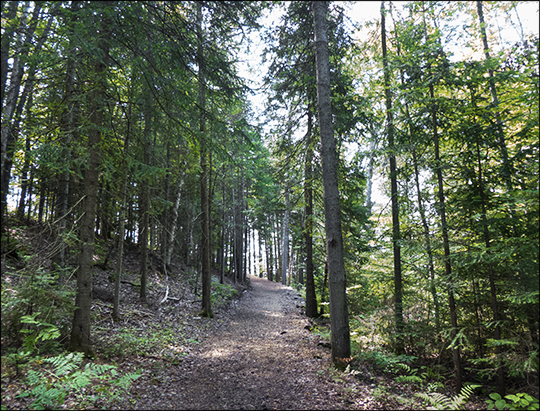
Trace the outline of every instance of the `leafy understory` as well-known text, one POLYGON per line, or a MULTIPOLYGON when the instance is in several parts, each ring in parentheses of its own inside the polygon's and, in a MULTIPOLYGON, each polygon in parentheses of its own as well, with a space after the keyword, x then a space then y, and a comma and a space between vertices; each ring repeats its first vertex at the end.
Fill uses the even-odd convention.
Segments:
POLYGON ((492 393, 488 396, 491 397, 486 401, 488 405, 488 410, 494 409, 501 410, 539 410, 539 400, 525 393, 519 393, 507 395, 503 398, 500 394, 496 393, 492 393))
POLYGON ((435 392, 436 393, 417 393, 416 396, 417 396, 425 401, 430 404, 430 407, 426 409, 435 410, 458 410, 463 409, 464 405, 466 404, 474 389, 480 387, 477 385, 466 385, 462 390, 460 394, 450 397, 449 397, 444 394, 435 392))
POLYGON ((69 398, 72 406, 79 408, 92 407, 107 407, 126 394, 132 382, 141 376, 141 371, 118 376, 117 367, 113 365, 88 362, 83 366, 83 353, 70 353, 48 358, 35 358, 32 363, 32 368, 28 370, 27 379, 28 389, 18 396, 22 398, 29 397, 34 399, 30 406, 34 409, 53 409, 65 406, 65 402, 69 398))

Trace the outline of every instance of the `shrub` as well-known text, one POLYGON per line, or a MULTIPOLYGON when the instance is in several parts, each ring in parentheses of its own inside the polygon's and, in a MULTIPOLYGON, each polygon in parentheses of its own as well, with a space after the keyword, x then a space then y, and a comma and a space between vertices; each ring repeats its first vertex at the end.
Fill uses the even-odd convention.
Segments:
POLYGON ((525 393, 520 393, 507 395, 503 398, 497 393, 493 393, 489 395, 491 399, 487 399, 486 402, 490 410, 494 408, 501 410, 539 410, 539 400, 525 393))

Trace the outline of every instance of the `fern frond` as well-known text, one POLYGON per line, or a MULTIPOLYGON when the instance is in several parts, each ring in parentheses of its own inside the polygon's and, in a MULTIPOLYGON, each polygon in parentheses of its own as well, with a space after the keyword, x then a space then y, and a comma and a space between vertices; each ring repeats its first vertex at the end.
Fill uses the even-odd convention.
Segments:
POLYGON ((429 403, 432 407, 426 409, 439 410, 445 410, 450 409, 449 407, 452 400, 447 396, 441 393, 435 393, 431 393, 427 394, 423 393, 414 394, 418 397, 424 400, 429 403))
POLYGON ((423 380, 422 378, 415 375, 408 375, 406 376, 399 376, 395 378, 395 381, 399 383, 405 383, 414 384, 416 383, 420 384, 424 381, 423 380))
POLYGON ((468 400, 471 395, 474 388, 478 387, 478 385, 468 385, 463 387, 461 392, 459 395, 453 396, 451 401, 450 403, 450 407, 452 407, 448 409, 456 410, 454 409, 461 409, 462 407, 468 400))
POLYGON ((102 364, 88 363, 86 366, 86 370, 92 374, 94 376, 100 376, 104 374, 108 371, 116 369, 115 365, 102 364))
POLYGON ((480 387, 477 385, 468 385, 462 388, 461 393, 450 398, 444 394, 440 393, 431 393, 427 394, 423 393, 414 394, 418 397, 428 402, 433 406, 435 410, 458 410, 463 409, 463 405, 467 402, 472 393, 475 388, 480 387))
POLYGON ((51 363, 55 368, 55 375, 60 376, 65 375, 78 368, 79 368, 83 358, 84 353, 70 353, 66 355, 60 355, 55 357, 44 359, 44 361, 51 363))

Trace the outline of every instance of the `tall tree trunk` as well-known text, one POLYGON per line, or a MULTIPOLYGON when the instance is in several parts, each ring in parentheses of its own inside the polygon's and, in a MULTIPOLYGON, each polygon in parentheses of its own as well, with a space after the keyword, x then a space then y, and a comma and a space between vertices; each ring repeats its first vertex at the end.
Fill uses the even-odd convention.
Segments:
MULTIPOLYGON (((431 107, 429 107, 431 115, 433 138, 435 153, 435 164, 434 168, 437 180, 438 190, 437 194, 438 202, 435 206, 435 210, 439 216, 443 241, 445 274, 447 286, 449 311, 452 330, 450 334, 451 341, 454 342, 458 332, 457 312, 454 293, 454 280, 451 267, 450 258, 450 251, 448 231, 448 227, 446 219, 446 214, 444 188, 442 170, 442 165, 440 157, 437 117, 437 106, 435 100, 434 85, 432 81, 429 84, 429 90, 431 102, 431 107)), ((456 388, 456 392, 460 393, 462 386, 462 376, 460 351, 459 347, 455 346, 451 349, 452 353, 454 368, 454 373, 456 388)), ((433 6, 431 3, 431 12, 433 16, 434 25, 438 28, 433 10, 433 6)), ((428 76, 432 76, 430 63, 428 63, 428 76)), ((442 45, 439 43, 440 49, 442 53, 442 45)), ((427 31, 425 31, 426 40, 427 42, 427 31)))
MULTIPOLYGON (((65 161, 63 168, 59 175, 57 213, 58 228, 57 239, 57 244, 58 250, 52 261, 59 267, 64 267, 65 263, 65 242, 63 236, 65 232, 66 228, 69 198, 69 187, 71 160, 71 148, 70 146, 76 132, 75 121, 75 104, 74 100, 75 84, 75 76, 76 62, 74 58, 68 57, 65 89, 64 98, 66 102, 66 106, 61 115, 61 123, 60 128, 62 132, 63 147, 62 148, 62 157, 65 161)), ((70 49, 74 52, 73 40, 70 39, 70 49)), ((78 8, 77 2, 73 2, 72 9, 78 8)), ((64 278, 59 278, 61 284, 64 278)))
MULTIPOLYGON (((21 174, 21 192, 19 201, 17 209, 17 218, 21 221, 23 221, 25 213, 26 205, 27 205, 26 198, 29 191, 29 180, 28 175, 30 171, 31 163, 30 157, 31 143, 30 134, 27 134, 25 141, 25 145, 24 160, 23 166, 21 174)), ((29 201, 28 203, 29 207, 30 205, 29 201)), ((28 115, 28 109, 27 112, 28 115)))
MULTIPOLYGON (((1 54, 0 61, 1 59, 0 82, 0 99, 2 107, 4 106, 4 96, 8 70, 9 51, 13 34, 16 32, 21 33, 24 22, 22 18, 18 30, 16 25, 7 25, 4 28, 4 32, 1 37, 1 54)), ((16 17, 18 5, 22 2, 12 1, 2 4, 2 8, 7 4, 8 8, 4 16, 7 22, 12 22, 16 17)), ((4 12, 3 8, 2 12, 4 12)))
POLYGON ((403 293, 402 278, 401 257, 399 211, 397 184, 397 175, 395 154, 394 131, 390 78, 390 70, 388 66, 387 48, 386 41, 385 16, 384 0, 381 4, 381 26, 382 48, 385 87, 388 143, 390 169, 391 191, 392 215, 392 234, 394 265, 394 289, 395 311, 396 335, 396 353, 399 355, 404 354, 404 342, 403 338, 404 326, 402 297, 403 293))
POLYGON ((244 194, 244 186, 245 182, 244 177, 244 170, 242 166, 241 171, 241 185, 240 189, 241 201, 240 201, 242 213, 241 212, 240 218, 242 225, 243 247, 242 258, 243 262, 242 277, 241 281, 243 284, 246 280, 247 264, 247 255, 249 251, 247 247, 247 241, 248 237, 247 232, 247 218, 245 215, 244 210, 247 210, 247 205, 245 201, 244 194))
POLYGON ((242 190, 242 185, 241 179, 237 189, 233 191, 237 193, 236 197, 235 206, 235 265, 236 277, 237 281, 242 282, 243 268, 243 228, 242 207, 243 199, 241 194, 242 190))
POLYGON ((264 272, 263 265, 263 255, 262 250, 263 246, 262 231, 258 230, 257 234, 258 242, 258 260, 259 274, 259 278, 263 278, 263 270, 264 272))
MULTIPOLYGON (((162 270, 163 272, 167 272, 167 256, 169 247, 168 246, 169 234, 172 229, 170 222, 170 212, 169 207, 166 207, 161 216, 161 224, 162 228, 160 236, 159 243, 163 265, 162 270)), ((166 169, 164 193, 164 199, 168 204, 171 200, 171 164, 170 159, 171 161, 171 143, 169 140, 166 145, 166 169)))
POLYGON ((287 284, 287 276, 289 253, 289 199, 289 192, 287 187, 285 190, 285 208, 283 225, 282 238, 282 284, 285 285, 287 284))
POLYGON ((273 235, 274 235, 275 255, 275 262, 277 266, 275 280, 276 282, 281 281, 282 269, 282 241, 280 241, 280 230, 283 228, 279 224, 278 217, 274 213, 273 218, 275 225, 275 229, 273 235))
POLYGON ((273 246, 272 237, 270 229, 270 227, 266 227, 268 228, 265 228, 265 240, 266 258, 267 274, 267 278, 269 281, 273 281, 273 246))
POLYGON ((197 26, 198 41, 197 56, 199 72, 198 75, 198 94, 199 116, 199 128, 200 164, 201 168, 200 183, 200 191, 202 212, 201 215, 202 240, 201 249, 202 268, 201 272, 202 286, 202 307, 200 315, 207 317, 213 317, 211 306, 211 272, 210 249, 210 227, 208 177, 208 139, 206 134, 205 125, 205 60, 203 46, 202 21, 202 7, 201 2, 197 2, 197 26))
MULTIPOLYGON (((139 241, 141 257, 140 278, 140 298, 145 303, 147 296, 148 258, 149 226, 150 200, 149 202, 149 183, 150 176, 144 175, 142 176, 139 206, 140 212, 139 241)), ((150 165, 150 150, 152 127, 152 93, 148 89, 145 109, 144 114, 143 146, 143 164, 150 165)))
MULTIPOLYGON (((508 191, 512 191, 513 187, 511 176, 512 171, 507 149, 502 121, 499 109, 499 101, 495 82, 494 73, 492 68, 488 68, 489 82, 489 87, 493 104, 495 111, 495 119, 496 119, 498 143, 502 159, 502 175, 508 191)), ((480 25, 480 29, 486 61, 491 59, 489 51, 483 11, 482 1, 478 1, 476 2, 480 25)))
POLYGON ((249 223, 250 222, 246 221, 246 227, 244 228, 245 248, 246 252, 245 253, 246 268, 246 272, 251 275, 252 273, 252 250, 251 233, 248 229, 249 223))
MULTIPOLYGON (((418 207, 421 219, 423 230, 424 239, 426 244, 426 252, 428 259, 428 270, 430 282, 430 293, 431 291, 435 312, 435 323, 437 334, 440 330, 440 307, 435 284, 435 273, 430 231, 425 214, 425 208, 423 202, 419 179, 418 161, 417 160, 415 148, 413 146, 412 153, 413 163, 418 207)), ((411 137, 412 139, 412 132, 411 137)))
MULTIPOLYGON (((458 332, 457 312, 454 294, 454 280, 451 267, 450 258, 450 249, 448 231, 446 216, 444 188, 442 170, 442 165, 440 157, 439 141, 437 123, 437 116, 433 83, 429 87, 431 102, 431 110, 433 138, 435 150, 435 169, 438 186, 438 203, 435 207, 441 222, 441 228, 443 240, 444 255, 445 275, 447 283, 450 317, 452 330, 450 335, 452 343, 454 342, 458 332)), ((453 347, 452 349, 454 368, 454 373, 456 388, 456 392, 460 393, 462 386, 462 377, 460 351, 458 347, 453 347)))
POLYGON ((329 279, 332 356, 332 361, 339 366, 344 364, 339 359, 349 358, 351 353, 347 302, 346 295, 346 279, 343 255, 343 241, 342 237, 337 168, 336 142, 334 136, 332 120, 332 111, 330 93, 330 79, 329 52, 327 38, 327 2, 313 1, 314 39, 316 58, 317 88, 317 98, 320 130, 325 221, 326 239, 329 279))
POLYGON ((220 284, 224 284, 224 280, 226 259, 227 254, 226 251, 225 239, 226 233, 226 188, 225 179, 222 179, 222 204, 221 223, 220 248, 219 253, 220 251, 220 284))
POLYGON ((166 266, 170 266, 173 252, 174 248, 176 232, 178 226, 178 222, 179 208, 181 198, 183 182, 183 177, 179 176, 180 181, 178 185, 176 198, 175 203, 173 210, 172 221, 170 227, 170 232, 168 242, 168 246, 166 254, 166 266))
POLYGON ((306 144, 305 175, 304 189, 305 207, 305 225, 304 230, 306 257, 306 315, 311 318, 317 317, 317 303, 314 279, 313 252, 313 221, 314 217, 313 212, 313 165, 312 165, 314 153, 313 145, 311 139, 312 118, 310 113, 308 113, 308 140, 306 144))
MULTIPOLYGON (((478 187, 480 194, 481 216, 483 232, 484 242, 488 256, 491 254, 491 236, 487 219, 487 212, 485 192, 482 169, 482 163, 479 137, 475 134, 476 151, 478 171, 477 180, 478 187)), ((499 321, 499 305, 497 299, 497 292, 495 282, 495 275, 492 262, 488 261, 487 265, 490 290, 490 300, 493 316, 494 329, 493 336, 495 340, 501 340, 501 329, 499 321)), ((504 367, 501 361, 501 345, 496 345, 495 350, 497 365, 497 392, 503 397, 506 391, 505 386, 504 367)), ((474 91, 471 96, 472 100, 473 108, 476 108, 474 91)))
POLYGON ((88 149, 89 157, 88 166, 84 178, 84 190, 83 215, 81 219, 81 228, 80 235, 81 251, 79 255, 79 267, 77 273, 77 286, 74 315, 72 325, 70 345, 71 350, 83 352, 88 356, 94 356, 90 338, 92 288, 92 276, 94 245, 94 234, 99 175, 99 167, 101 160, 101 152, 100 147, 106 107, 107 81, 107 59, 109 47, 108 40, 108 32, 110 25, 105 21, 106 17, 98 14, 98 45, 100 52, 96 57, 94 65, 95 84, 90 114, 90 127, 88 139, 88 149))
MULTIPOLYGON (((513 167, 508 154, 503 124, 500 113, 498 96, 493 69, 490 67, 488 71, 489 78, 488 79, 492 103, 495 111, 496 129, 499 149, 502 159, 502 174, 508 193, 511 193, 514 189, 512 179, 513 167)), ((491 59, 488 42, 483 11, 483 1, 476 2, 480 25, 480 30, 484 51, 486 62, 491 59)), ((528 323, 533 326, 530 334, 534 336, 533 341, 537 338, 536 318, 538 317, 538 304, 530 304, 531 309, 527 311, 528 323)), ((510 217, 513 222, 512 227, 513 236, 517 237, 521 236, 517 228, 519 225, 516 220, 514 204, 510 201, 509 206, 510 217)), ((500 387, 503 383, 503 377, 502 372, 499 368, 498 383, 500 387)), ((526 274, 522 273, 523 269, 519 268, 521 278, 527 278, 526 274)), ((522 281, 523 286, 527 287, 526 281, 522 281)), ((498 391, 502 396, 503 389, 498 391)))
POLYGON ((234 269, 233 278, 234 283, 238 282, 237 281, 238 275, 238 270, 239 264, 237 259, 238 249, 238 242, 237 238, 239 234, 238 233, 238 205, 236 199, 237 195, 235 195, 236 189, 233 187, 231 191, 232 193, 233 214, 232 218, 233 222, 233 229, 232 238, 233 242, 232 246, 233 254, 232 252, 233 261, 233 265, 234 269))
MULTIPOLYGON (((126 216, 127 194, 129 170, 127 163, 126 162, 123 178, 121 197, 121 206, 119 218, 118 239, 118 250, 115 274, 115 284, 113 302, 113 310, 112 315, 113 321, 118 322, 119 320, 119 302, 120 284, 122 273, 122 269, 124 249, 125 225, 126 216)), ((131 132, 131 119, 132 105, 130 101, 128 109, 127 117, 126 138, 124 146, 124 158, 127 158, 129 143, 129 139, 131 132)))
POLYGON ((321 303, 319 312, 319 316, 321 316, 324 314, 324 310, 325 304, 322 303, 327 301, 326 296, 326 291, 328 288, 328 263, 329 262, 325 261, 324 266, 324 274, 323 283, 321 289, 321 303))
POLYGON ((366 207, 369 216, 372 210, 373 204, 372 197, 373 175, 375 152, 377 144, 377 135, 375 130, 370 130, 371 134, 370 148, 369 153, 369 158, 368 171, 366 193, 366 207))
MULTIPOLYGON (((426 252, 428 260, 428 276, 430 283, 430 291, 432 295, 435 313, 435 326, 437 334, 439 337, 440 327, 440 305, 437 293, 435 281, 435 273, 433 253, 431 238, 428 222, 426 217, 419 176, 418 161, 414 142, 416 138, 412 121, 410 116, 408 102, 405 105, 405 113, 407 121, 409 133, 409 139, 412 145, 411 152, 413 161, 414 175, 417 197, 417 203, 423 229, 423 234, 426 246, 426 252)), ((404 86, 405 84, 403 68, 400 68, 401 85, 404 86)), ((428 34, 426 28, 425 18, 423 21, 424 34, 427 42, 428 42, 428 34)), ((398 47, 398 55, 400 52, 399 45, 398 47)), ((425 10, 423 10, 423 16, 425 16, 425 10)))
MULTIPOLYGON (((24 74, 24 63, 30 53, 31 46, 41 10, 41 5, 38 4, 34 7, 29 26, 24 29, 24 24, 28 24, 27 18, 30 5, 28 1, 23 8, 20 25, 17 33, 15 49, 13 55, 13 62, 9 88, 4 100, 2 102, 2 122, 0 136, 0 168, 1 172, 0 187, 0 216, 4 216, 7 209, 7 196, 9 189, 15 144, 18 137, 18 125, 28 92, 33 82, 30 80, 26 82, 22 96, 20 90, 24 74), (23 31, 27 33, 23 42, 22 35, 23 31)), ((36 45, 35 54, 37 55, 44 41, 47 37, 47 32, 52 21, 52 16, 49 20, 47 28, 36 45)), ((33 63, 29 77, 31 79, 35 70, 35 63, 33 63)))

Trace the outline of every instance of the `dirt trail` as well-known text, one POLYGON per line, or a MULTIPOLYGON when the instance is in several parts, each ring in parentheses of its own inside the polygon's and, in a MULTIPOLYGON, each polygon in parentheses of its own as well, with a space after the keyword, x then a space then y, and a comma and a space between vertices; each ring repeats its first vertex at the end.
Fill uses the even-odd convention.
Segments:
POLYGON ((292 288, 252 276, 251 281, 252 287, 226 315, 215 317, 216 325, 209 335, 208 339, 178 365, 167 365, 161 378, 142 377, 131 392, 139 394, 133 406, 137 409, 342 409, 357 408, 359 404, 349 400, 344 388, 346 381, 334 382, 328 368, 330 355, 329 350, 318 346, 319 339, 304 328, 307 324, 306 317, 301 315, 299 306, 304 302, 292 288))

